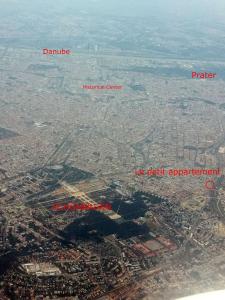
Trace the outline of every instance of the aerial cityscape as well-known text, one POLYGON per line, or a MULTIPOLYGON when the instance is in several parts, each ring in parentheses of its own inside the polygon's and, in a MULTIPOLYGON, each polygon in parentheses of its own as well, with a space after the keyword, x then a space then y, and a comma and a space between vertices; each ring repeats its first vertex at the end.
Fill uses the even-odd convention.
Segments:
POLYGON ((225 281, 225 46, 225 5, 218 0, 210 13, 213 4, 201 0, 192 7, 176 0, 171 0, 171 6, 164 0, 155 5, 152 1, 140 0, 141 6, 136 1, 102 0, 65 1, 21 0, 2 0, 0 14, 2 22, 0 29, 0 274, 0 300, 28 300, 32 299, 79 300, 173 300, 190 295, 224 289, 225 281))

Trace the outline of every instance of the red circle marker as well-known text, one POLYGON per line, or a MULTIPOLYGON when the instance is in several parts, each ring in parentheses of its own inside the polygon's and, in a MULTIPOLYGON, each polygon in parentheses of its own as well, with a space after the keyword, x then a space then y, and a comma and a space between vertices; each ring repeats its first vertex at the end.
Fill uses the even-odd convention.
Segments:
POLYGON ((211 190, 215 190, 216 188, 216 186, 214 180, 206 180, 205 185, 206 189, 211 190))

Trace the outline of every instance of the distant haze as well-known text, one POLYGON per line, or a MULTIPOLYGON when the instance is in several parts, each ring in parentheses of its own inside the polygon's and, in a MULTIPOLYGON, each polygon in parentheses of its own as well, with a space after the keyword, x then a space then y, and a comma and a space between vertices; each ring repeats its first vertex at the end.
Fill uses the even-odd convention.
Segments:
POLYGON ((200 18, 206 21, 210 18, 216 20, 217 18, 222 21, 225 17, 225 0, 73 0, 31 0, 0 0, 1 14, 7 13, 36 13, 47 13, 45 12, 54 13, 72 13, 76 14, 80 11, 95 14, 115 15, 124 16, 132 16, 145 17, 153 15, 162 18, 172 18, 176 17, 180 18, 189 19, 200 18))

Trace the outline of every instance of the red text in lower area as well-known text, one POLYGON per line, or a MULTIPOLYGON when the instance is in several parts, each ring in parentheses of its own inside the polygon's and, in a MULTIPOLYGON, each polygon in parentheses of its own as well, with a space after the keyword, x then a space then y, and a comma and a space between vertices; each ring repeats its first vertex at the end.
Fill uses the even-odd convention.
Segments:
POLYGON ((217 74, 215 73, 199 72, 197 72, 193 71, 192 74, 192 78, 199 79, 211 79, 215 78, 217 74))
POLYGON ((67 49, 68 50, 62 49, 52 49, 44 48, 43 50, 43 54, 46 55, 68 55, 72 52, 71 51, 67 49))
POLYGON ((156 176, 220 176, 222 175, 222 171, 218 168, 219 169, 170 169, 159 168, 155 169, 150 169, 146 170, 142 169, 135 170, 135 175, 139 175, 156 176))

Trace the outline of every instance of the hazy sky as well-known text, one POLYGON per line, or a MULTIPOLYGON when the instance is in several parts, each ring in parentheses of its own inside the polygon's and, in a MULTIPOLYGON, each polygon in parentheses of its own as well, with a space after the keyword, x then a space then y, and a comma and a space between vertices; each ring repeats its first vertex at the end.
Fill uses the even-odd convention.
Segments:
POLYGON ((225 0, 46 0, 0 0, 0 9, 2 12, 6 11, 10 12, 14 11, 18 12, 36 13, 34 12, 44 13, 49 10, 52 11, 67 11, 70 13, 78 13, 80 9, 89 13, 93 13, 130 16, 129 15, 141 17, 141 16, 145 17, 153 15, 157 15, 162 18, 169 17, 178 17, 192 19, 196 18, 213 19, 219 18, 221 20, 225 19, 225 0))

